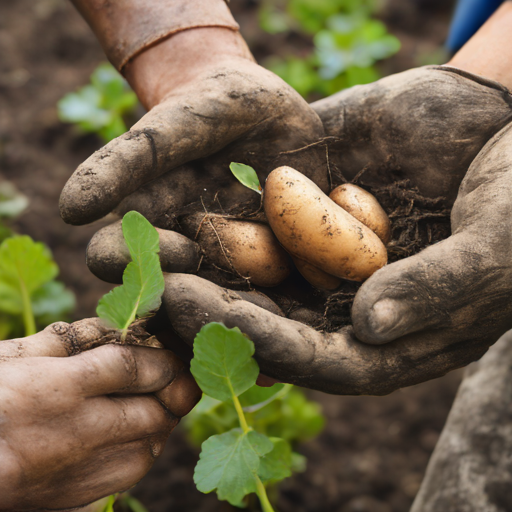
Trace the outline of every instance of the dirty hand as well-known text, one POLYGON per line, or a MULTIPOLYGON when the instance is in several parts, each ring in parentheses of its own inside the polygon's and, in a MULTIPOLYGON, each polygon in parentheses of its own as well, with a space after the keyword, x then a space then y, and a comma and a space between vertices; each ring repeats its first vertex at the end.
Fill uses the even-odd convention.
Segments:
MULTIPOLYGON (((62 217, 67 223, 82 224, 99 219, 115 209, 120 214, 135 208, 157 226, 164 228, 172 227, 177 214, 188 205, 197 210, 214 201, 225 209, 256 197, 254 193, 238 183, 229 170, 229 164, 233 161, 251 165, 259 172, 262 183, 280 152, 296 149, 323 137, 322 123, 310 106, 290 87, 274 74, 256 64, 238 32, 219 28, 202 28, 179 33, 138 55, 124 68, 125 75, 143 103, 150 111, 126 134, 112 141, 94 154, 77 169, 64 188, 60 203, 62 217)), ((327 180, 325 171, 318 172, 313 166, 306 166, 305 172, 326 188, 327 180)))
POLYGON ((378 271, 362 285, 355 299, 352 312, 354 328, 347 327, 335 333, 322 333, 300 323, 274 315, 253 304, 236 292, 230 292, 191 275, 168 275, 164 301, 174 329, 189 344, 205 320, 223 322, 230 327, 237 326, 256 343, 258 360, 263 373, 283 380, 334 393, 351 394, 381 394, 439 376, 479 358, 500 335, 512 327, 512 202, 510 198, 512 183, 512 97, 503 87, 479 78, 443 68, 424 68, 384 79, 374 84, 348 90, 315 106, 325 123, 327 134, 340 139, 330 148, 331 160, 349 179, 366 168, 362 183, 369 185, 381 185, 406 178, 425 195, 446 197, 447 206, 460 189, 452 210, 452 236, 412 257, 391 264, 378 271))
POLYGON ((125 490, 133 486, 144 476, 163 449, 166 439, 181 417, 194 406, 198 398, 198 388, 181 361, 169 351, 139 346, 99 345, 108 333, 96 319, 87 319, 73 324, 57 323, 30 337, 0 342, 0 511, 14 510, 67 509, 81 506, 107 495, 125 490))

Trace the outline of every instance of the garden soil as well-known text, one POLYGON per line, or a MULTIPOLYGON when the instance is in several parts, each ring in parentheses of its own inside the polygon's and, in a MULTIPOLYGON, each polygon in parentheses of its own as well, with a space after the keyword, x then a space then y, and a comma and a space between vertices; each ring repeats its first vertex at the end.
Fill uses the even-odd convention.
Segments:
MULTIPOLYGON (((84 227, 67 226, 60 220, 58 209, 59 193, 67 179, 80 162, 102 145, 95 136, 84 136, 58 121, 55 104, 63 95, 87 83, 91 72, 104 57, 92 33, 67 0, 18 0, 0 2, 0 177, 14 182, 30 199, 30 207, 15 224, 16 230, 50 246, 61 269, 60 277, 77 295, 77 307, 72 319, 93 316, 98 298, 112 287, 91 275, 85 264, 85 247, 93 233, 113 220, 106 219, 84 227)), ((418 489, 428 461, 447 416, 461 377, 459 370, 440 379, 398 391, 386 397, 337 397, 314 392, 309 396, 320 402, 328 421, 323 434, 315 440, 302 445, 298 448, 308 459, 307 471, 282 483, 276 509, 282 512, 407 512, 418 489)), ((214 495, 203 495, 194 489, 192 475, 198 452, 187 444, 183 433, 178 427, 169 441, 165 452, 148 475, 132 492, 153 512, 217 512, 231 510, 228 505, 217 501, 214 495)), ((384 74, 432 62, 446 34, 451 2, 419 0, 389 0, 382 14, 391 31, 401 39, 404 48, 381 67, 384 74)), ((255 12, 257 2, 238 0, 231 4, 248 42, 259 60, 269 55, 277 48, 284 52, 291 48, 307 48, 307 43, 296 36, 270 38, 259 31, 255 12)))

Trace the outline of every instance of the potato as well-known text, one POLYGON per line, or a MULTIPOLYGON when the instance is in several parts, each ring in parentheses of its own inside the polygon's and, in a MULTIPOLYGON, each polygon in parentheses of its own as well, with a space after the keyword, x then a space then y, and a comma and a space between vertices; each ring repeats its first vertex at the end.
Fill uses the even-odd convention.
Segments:
POLYGON ((264 192, 264 208, 269 224, 280 243, 292 256, 299 258, 333 276, 358 281, 364 280, 387 263, 387 252, 385 246, 375 233, 335 203, 327 196, 308 178, 294 169, 285 166, 276 169, 270 173, 267 179, 264 192))
POLYGON ((195 238, 209 260, 219 267, 249 279, 252 284, 265 287, 272 287, 278 285, 289 275, 291 268, 290 258, 280 245, 270 228, 266 224, 229 218, 216 214, 201 214, 191 216, 181 222, 190 237, 195 238))
POLYGON ((325 290, 334 290, 339 287, 341 283, 340 279, 325 272, 302 259, 292 256, 293 262, 303 277, 312 285, 317 288, 325 290))
POLYGON ((346 183, 337 187, 328 195, 333 201, 370 229, 377 234, 384 244, 387 245, 391 238, 391 224, 389 218, 386 213, 373 195, 355 184, 346 183))

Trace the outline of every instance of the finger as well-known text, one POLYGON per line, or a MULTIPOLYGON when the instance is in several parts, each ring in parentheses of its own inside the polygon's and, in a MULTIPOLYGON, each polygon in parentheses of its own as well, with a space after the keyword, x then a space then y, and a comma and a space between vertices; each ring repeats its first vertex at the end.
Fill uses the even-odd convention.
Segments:
POLYGON ((134 393, 151 393, 162 389, 174 379, 181 369, 181 362, 175 355, 168 351, 160 349, 144 347, 111 345, 105 345, 72 357, 63 364, 63 370, 80 388, 84 396, 96 396, 117 393, 129 394, 134 393))
POLYGON ((249 62, 240 62, 236 70, 224 69, 205 75, 203 79, 197 81, 193 89, 173 96, 149 112, 126 134, 112 141, 85 161, 75 172, 64 188, 60 200, 61 215, 66 222, 73 224, 84 224, 99 219, 114 209, 125 197, 134 192, 144 184, 187 162, 208 156, 218 151, 255 127, 260 127, 279 112, 297 110, 291 108, 298 102, 313 120, 310 126, 319 125, 319 120, 295 92, 269 72, 249 62))
POLYGON ((256 347, 256 358, 263 373, 278 380, 337 394, 386 394, 400 388, 438 377, 453 369, 458 368, 480 357, 494 340, 487 339, 473 340, 468 346, 453 340, 452 331, 448 330, 441 335, 437 333, 425 333, 420 337, 405 337, 397 342, 378 347, 359 342, 349 327, 334 333, 317 332, 312 328, 299 322, 277 316, 255 305, 243 300, 237 293, 217 286, 194 275, 171 274, 166 277, 165 306, 174 328, 185 341, 192 343, 196 334, 204 324, 211 321, 220 322, 231 328, 236 326, 254 342, 256 347))
POLYGON ((182 372, 166 387, 160 391, 156 392, 155 395, 173 415, 180 418, 189 413, 201 398, 202 392, 189 370, 184 368, 182 372))
POLYGON ((29 357, 67 357, 87 349, 96 344, 100 344, 102 339, 113 331, 102 325, 98 318, 89 318, 70 324, 59 322, 52 324, 39 333, 23 338, 0 341, 0 358, 29 357))
POLYGON ((125 395, 121 396, 114 395, 110 396, 102 396, 86 400, 83 408, 82 421, 75 426, 81 439, 98 448, 116 444, 121 444, 153 436, 168 435, 179 422, 179 418, 169 413, 153 395, 125 395))
POLYGON ((352 309, 352 317, 356 334, 363 341, 376 344, 385 343, 411 333, 428 330, 454 328, 454 341, 479 338, 496 340, 512 326, 512 263, 510 257, 512 246, 511 224, 512 208, 510 193, 512 186, 512 127, 510 124, 488 143, 472 164, 462 184, 452 211, 452 237, 428 248, 416 255, 392 264, 376 272, 359 290, 352 309))
MULTIPOLYGON (((96 233, 88 244, 86 256, 86 262, 92 273, 102 280, 112 283, 122 283, 122 276, 125 268, 131 260, 123 235, 121 221, 103 228, 96 233)), ((187 273, 196 272, 200 264, 201 254, 199 246, 191 240, 175 232, 156 228, 159 234, 160 246, 159 257, 163 272, 170 272, 187 273)))

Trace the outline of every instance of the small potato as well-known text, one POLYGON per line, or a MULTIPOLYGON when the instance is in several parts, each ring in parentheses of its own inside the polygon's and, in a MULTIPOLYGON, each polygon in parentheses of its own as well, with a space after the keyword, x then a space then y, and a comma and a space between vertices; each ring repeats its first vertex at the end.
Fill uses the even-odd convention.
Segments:
POLYGON ((384 210, 375 197, 370 193, 356 185, 347 183, 337 187, 328 195, 333 201, 370 229, 377 234, 384 244, 387 245, 391 238, 391 224, 389 218, 384 210))
POLYGON ((309 178, 287 166, 278 168, 271 172, 267 179, 264 194, 264 207, 268 222, 282 246, 294 257, 299 258, 331 275, 341 278, 357 281, 365 280, 387 263, 387 250, 377 235, 330 199, 309 178))
POLYGON ((250 279, 252 284, 265 287, 272 287, 278 285, 289 275, 291 268, 290 258, 280 245, 270 228, 266 225, 261 223, 234 219, 229 219, 217 214, 196 214, 185 219, 182 223, 190 236, 196 240, 211 261, 219 267, 250 279))
POLYGON ((340 279, 325 272, 305 261, 299 258, 292 256, 293 262, 303 277, 313 286, 320 289, 329 291, 334 290, 339 287, 341 283, 340 279))

